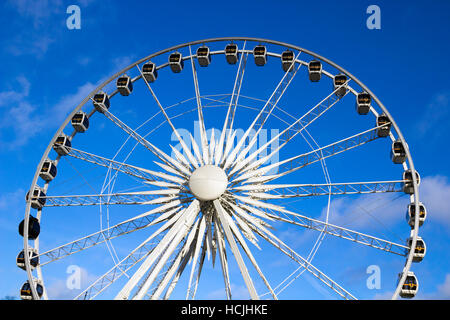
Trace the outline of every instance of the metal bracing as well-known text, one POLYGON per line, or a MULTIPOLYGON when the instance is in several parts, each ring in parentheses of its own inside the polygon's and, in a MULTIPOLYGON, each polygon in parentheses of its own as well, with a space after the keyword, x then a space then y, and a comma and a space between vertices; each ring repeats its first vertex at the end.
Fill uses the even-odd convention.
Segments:
POLYGON ((100 244, 106 241, 150 226, 161 216, 161 213, 170 214, 177 212, 179 209, 180 201, 173 201, 172 203, 166 204, 133 218, 110 227, 91 234, 39 254, 40 264, 42 266, 54 261, 100 244))
POLYGON ((405 181, 401 180, 394 181, 384 181, 366 182, 319 184, 290 184, 268 185, 260 184, 239 186, 234 188, 234 190, 243 192, 243 194, 255 199, 263 200, 266 199, 278 199, 316 196, 327 195, 340 195, 359 194, 376 193, 399 192, 403 192, 402 188, 405 181), (276 189, 276 193, 270 192, 276 189))
MULTIPOLYGON (((408 246, 400 244, 366 234, 346 228, 315 219, 278 207, 277 209, 267 208, 261 208, 260 210, 264 212, 270 218, 302 227, 313 230, 326 233, 326 234, 348 240, 377 249, 402 256, 406 256, 409 250, 408 246)), ((254 208, 247 205, 241 206, 250 213, 255 212, 254 208)))
POLYGON ((73 148, 67 148, 71 151, 67 154, 70 156, 90 163, 124 173, 144 180, 148 182, 155 182, 157 185, 157 181, 162 181, 171 182, 173 187, 183 183, 185 181, 177 176, 173 176, 166 173, 154 171, 123 163, 106 158, 73 148))

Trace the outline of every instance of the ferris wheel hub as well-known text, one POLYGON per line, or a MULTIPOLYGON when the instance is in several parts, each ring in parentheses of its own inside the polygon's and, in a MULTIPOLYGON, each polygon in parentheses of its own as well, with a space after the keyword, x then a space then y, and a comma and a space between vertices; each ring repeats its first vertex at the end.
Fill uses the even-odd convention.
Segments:
POLYGON ((224 170, 218 166, 210 165, 204 165, 204 166, 197 168, 192 174, 189 180, 189 186, 190 190, 195 197, 201 201, 205 201, 214 200, 220 197, 225 191, 228 184, 228 178, 224 170))

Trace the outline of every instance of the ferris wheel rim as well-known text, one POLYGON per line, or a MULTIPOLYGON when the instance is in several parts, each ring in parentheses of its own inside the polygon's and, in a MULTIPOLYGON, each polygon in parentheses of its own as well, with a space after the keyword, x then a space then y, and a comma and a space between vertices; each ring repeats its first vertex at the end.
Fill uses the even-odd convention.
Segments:
MULTIPOLYGON (((263 38, 241 37, 224 37, 220 38, 211 38, 189 42, 170 47, 138 60, 130 65, 121 70, 96 87, 68 116, 53 136, 40 161, 31 184, 30 191, 35 188, 39 174, 39 170, 51 150, 53 143, 67 125, 73 115, 77 112, 98 92, 109 83, 127 71, 145 61, 162 54, 185 47, 205 43, 227 41, 249 41, 266 43, 285 47, 304 52, 332 66, 350 78, 369 94, 390 120, 398 136, 398 139, 406 145, 405 149, 406 157, 411 172, 416 172, 410 150, 402 133, 396 122, 387 109, 375 94, 356 77, 346 70, 332 61, 324 57, 306 49, 290 44, 278 41, 263 38)), ((398 297, 401 287, 401 285, 406 278, 406 274, 410 270, 413 258, 414 250, 410 250, 404 267, 402 276, 392 297, 394 300, 398 297)), ((28 226, 30 214, 31 204, 29 199, 26 204, 23 235, 24 241, 24 252, 27 253, 29 249, 28 226)), ((412 184, 414 192, 411 196, 414 202, 416 212, 419 212, 419 203, 418 180, 415 174, 412 174, 412 184)), ((412 241, 410 247, 415 248, 419 229, 419 215, 416 213, 414 228, 412 228, 412 241)), ((33 275, 29 255, 25 254, 25 265, 29 283, 33 283, 36 278, 33 275)), ((38 297, 35 286, 31 285, 32 294, 35 299, 38 297)), ((39 247, 39 237, 35 240, 35 249, 39 247)), ((39 265, 37 268, 38 278, 40 278, 41 271, 39 265)), ((40 210, 36 216, 40 220, 40 210)), ((60 156, 58 156, 57 161, 59 160, 60 156)))

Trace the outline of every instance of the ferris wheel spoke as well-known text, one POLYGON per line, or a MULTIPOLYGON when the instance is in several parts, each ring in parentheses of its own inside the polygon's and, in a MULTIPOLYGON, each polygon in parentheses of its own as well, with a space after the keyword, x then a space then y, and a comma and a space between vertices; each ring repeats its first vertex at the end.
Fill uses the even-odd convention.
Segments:
MULTIPOLYGON (((135 66, 138 68, 139 72, 144 80, 148 89, 152 95, 154 99, 167 121, 181 146, 186 155, 189 159, 194 167, 195 168, 197 168, 197 164, 192 154, 177 130, 161 104, 154 91, 151 87, 138 65, 135 66)), ((189 163, 187 161, 183 161, 185 165, 189 166, 189 163)))
POLYGON ((239 176, 232 180, 233 184, 240 182, 247 183, 254 183, 261 180, 266 182, 286 175, 296 171, 313 163, 321 161, 324 159, 364 145, 379 138, 377 134, 377 129, 380 127, 376 127, 335 142, 323 147, 289 158, 261 168, 257 169, 255 167, 267 161, 269 156, 272 156, 273 154, 259 160, 247 170, 239 176), (271 177, 263 177, 264 174, 277 167, 280 173, 276 174, 271 177))
MULTIPOLYGON (((152 293, 147 295, 153 300, 159 299, 159 297, 169 283, 170 280, 182 262, 182 259, 185 257, 189 259, 193 250, 193 246, 197 243, 197 238, 199 223, 202 219, 197 219, 188 236, 183 239, 184 243, 182 243, 179 250, 175 253, 175 257, 170 264, 164 264, 163 266, 166 270, 163 269, 159 274, 157 278, 152 282, 157 284, 150 290, 152 293)), ((158 263, 161 264, 162 260, 158 263)))
POLYGON ((202 242, 200 239, 204 239, 206 228, 206 220, 205 216, 202 216, 201 220, 196 237, 195 246, 192 247, 193 251, 192 260, 191 271, 189 276, 188 287, 186 295, 186 299, 188 299, 190 294, 192 290, 191 287, 194 274, 195 271, 197 266, 198 261, 198 257, 200 253, 202 242))
POLYGON ((158 186, 162 186, 158 182, 167 181, 172 182, 171 186, 174 187, 178 184, 183 184, 186 180, 175 176, 172 176, 162 172, 158 172, 116 161, 80 150, 74 148, 66 147, 71 151, 67 154, 70 156, 90 163, 120 172, 145 180, 148 183, 154 183, 158 186))
MULTIPOLYGON (((245 154, 242 156, 243 152, 238 155, 252 129, 257 128, 255 135, 250 142, 250 144, 254 143, 254 142, 263 126, 282 97, 286 91, 301 65, 299 64, 298 68, 292 71, 288 71, 292 68, 290 68, 286 71, 278 84, 267 101, 240 140, 234 149, 230 154, 225 161, 223 168, 227 169, 235 162, 237 155, 238 158, 245 156, 245 154), (266 115, 264 119, 261 119, 264 112, 268 105, 272 105, 269 111, 266 115)), ((291 66, 295 64, 295 59, 294 59, 291 66)), ((300 55, 301 51, 296 56, 300 55)))
MULTIPOLYGON (((337 237, 384 251, 402 256, 407 255, 410 247, 403 245, 356 231, 328 223, 299 214, 285 209, 281 207, 274 209, 263 208, 264 213, 269 217, 277 220, 305 228, 322 232, 337 237)), ((243 206, 243 208, 250 212, 252 212, 256 209, 248 206, 243 206)))
MULTIPOLYGON (((217 166, 222 162, 223 156, 227 155, 223 153, 224 151, 224 146, 225 142, 230 144, 230 139, 225 140, 228 132, 228 139, 233 129, 234 119, 242 85, 243 81, 248 53, 242 53, 239 60, 238 70, 237 71, 232 93, 230 99, 223 127, 219 141, 219 145, 216 152, 215 157, 215 162, 217 166)), ((246 40, 243 45, 243 50, 245 50, 246 40)))
POLYGON ((237 241, 249 259, 255 269, 256 270, 266 286, 274 299, 277 300, 277 297, 274 292, 266 278, 262 272, 259 266, 246 243, 238 227, 235 223, 231 217, 231 215, 224 210, 225 212, 224 216, 231 230, 233 235, 235 236, 237 241))
POLYGON ((295 121, 273 138, 247 157, 239 161, 235 161, 233 169, 229 173, 231 176, 237 172, 241 173, 241 174, 249 170, 254 170, 266 162, 277 153, 290 141, 298 134, 304 130, 327 111, 340 101, 341 101, 343 97, 347 95, 348 91, 342 96, 336 96, 335 94, 340 88, 348 83, 348 80, 346 83, 338 87, 307 112, 295 121), (269 154, 258 160, 251 163, 260 154, 264 152, 275 141, 280 141, 281 143, 275 150, 271 150, 269 154))
POLYGON ((132 232, 146 228, 154 224, 154 221, 162 215, 160 214, 172 214, 180 211, 181 202, 178 200, 158 207, 138 216, 119 223, 113 226, 103 229, 99 231, 57 247, 46 251, 38 255, 40 261, 40 265, 42 266, 73 254, 95 246, 104 242, 132 232))
MULTIPOLYGON (((164 276, 164 273, 161 273, 162 269, 171 265, 167 262, 170 257, 175 251, 177 247, 180 247, 179 251, 181 251, 183 247, 183 242, 187 241, 186 238, 190 232, 191 236, 195 235, 196 230, 198 223, 198 218, 196 222, 192 226, 191 222, 188 226, 184 226, 184 230, 179 234, 178 233, 165 250, 163 254, 158 257, 158 261, 154 264, 151 271, 148 276, 145 280, 142 285, 137 291, 133 299, 136 300, 142 300, 145 296, 149 290, 151 286, 157 279, 159 275, 164 276)), ((190 239, 192 241, 194 237, 189 237, 190 239)))
POLYGON ((192 53, 191 46, 189 46, 190 57, 195 91, 198 111, 199 128, 200 132, 201 143, 203 158, 205 164, 209 164, 209 160, 210 158, 208 150, 208 143, 207 139, 205 126, 203 114, 203 109, 199 87, 197 73, 195 65, 193 58, 194 57, 192 53))
POLYGON ((257 229, 253 226, 252 226, 259 235, 268 242, 285 254, 294 261, 319 280, 325 285, 337 294, 343 298, 349 300, 349 299, 356 300, 356 298, 341 286, 324 273, 317 268, 304 258, 292 249, 266 229, 257 229))
MULTIPOLYGON (((191 228, 194 222, 194 220, 199 211, 199 201, 194 199, 187 208, 183 210, 181 214, 177 215, 177 220, 175 224, 173 224, 169 231, 158 245, 144 261, 122 289, 120 291, 116 296, 115 299, 128 299, 133 289, 148 270, 153 266, 157 259, 169 252, 174 250, 176 246, 185 236, 191 228)), ((140 294, 139 297, 142 298, 143 294, 140 294)))
POLYGON ((185 174, 187 169, 180 163, 166 154, 148 141, 111 113, 107 110, 103 110, 103 114, 120 128, 137 141, 138 143, 142 145, 154 154, 159 159, 180 172, 181 174, 185 174))
POLYGON ((77 300, 79 299, 88 300, 93 299, 106 289, 116 281, 123 275, 124 275, 133 267, 149 255, 156 245, 157 245, 164 234, 165 233, 157 234, 157 237, 153 237, 153 236, 142 243, 131 252, 107 272, 79 294, 78 296, 73 299, 77 300), (150 242, 153 238, 154 238, 154 242, 150 242))
MULTIPOLYGON (((203 267, 207 251, 207 240, 208 234, 206 229, 202 243, 201 253, 196 264, 196 268, 194 272, 195 274, 196 272, 196 277, 194 283, 194 284, 189 287, 188 288, 187 296, 187 300, 192 299, 190 300, 194 299, 198 288, 199 281, 203 267)), ((170 293, 168 290, 168 294, 170 297, 170 293)))
POLYGON ((223 228, 224 230, 225 236, 230 246, 230 248, 237 262, 245 283, 249 292, 251 299, 256 300, 260 299, 257 293, 244 261, 243 260, 238 248, 230 227, 228 222, 226 218, 227 213, 224 209, 220 203, 217 199, 213 201, 216 211, 218 220, 223 228))
POLYGON ((220 260, 222 273, 224 281, 225 289, 226 296, 228 300, 231 300, 232 296, 229 274, 227 256, 225 248, 225 243, 223 234, 216 216, 213 217, 215 227, 214 230, 214 238, 217 245, 219 257, 220 260))

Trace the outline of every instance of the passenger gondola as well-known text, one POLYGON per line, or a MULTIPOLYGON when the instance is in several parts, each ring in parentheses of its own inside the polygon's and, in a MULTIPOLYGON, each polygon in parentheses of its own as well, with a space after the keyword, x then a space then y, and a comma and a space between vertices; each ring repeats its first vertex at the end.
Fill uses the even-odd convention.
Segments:
POLYGON ((293 65, 294 59, 294 54, 291 50, 287 50, 283 52, 281 56, 282 67, 283 71, 287 72, 288 71, 292 71, 293 69, 294 63, 293 65))
MULTIPOLYGON (((414 228, 415 224, 415 211, 416 213, 415 207, 415 203, 410 203, 407 208, 406 217, 406 219, 411 228, 414 228)), ((424 203, 419 202, 418 207, 419 205, 419 227, 422 226, 427 216, 427 212, 426 207, 422 204, 424 203)))
POLYGON ((388 116, 384 114, 380 114, 382 115, 377 116, 376 122, 377 128, 378 126, 377 133, 378 137, 385 137, 389 136, 390 132, 391 124, 390 120, 388 116))
POLYGON ((333 90, 334 90, 336 95, 341 98, 342 97, 346 94, 348 89, 347 86, 347 76, 343 74, 338 74, 340 75, 336 75, 333 80, 333 90))
MULTIPOLYGON (((415 248, 413 254, 413 262, 421 262, 423 259, 426 253, 426 245, 424 241, 421 237, 417 237, 416 242, 415 248)), ((412 248, 411 247, 412 243, 412 238, 408 238, 407 243, 408 247, 412 248)))
MULTIPOLYGON (((40 233, 40 225, 38 219, 30 215, 29 217, 28 230, 28 239, 33 240, 37 239, 40 233)), ((19 225, 19 234, 24 237, 24 226, 25 220, 22 220, 20 224, 19 225)))
POLYGON ((226 61, 230 64, 236 64, 238 60, 238 47, 236 44, 230 43, 232 44, 228 44, 225 48, 225 53, 226 61))
POLYGON ((184 66, 184 61, 183 61, 181 53, 177 52, 173 52, 175 53, 170 54, 169 59, 169 65, 171 69, 174 73, 178 73, 182 71, 184 66))
POLYGON ((322 70, 322 65, 320 61, 316 60, 313 60, 308 63, 308 67, 309 77, 310 81, 314 82, 318 82, 321 78, 322 70))
POLYGON ((71 146, 71 141, 68 135, 62 134, 56 139, 53 145, 53 148, 58 155, 63 156, 69 154, 71 146))
POLYGON ((158 75, 157 69, 155 64, 151 62, 148 62, 144 64, 142 68, 142 73, 145 79, 148 83, 152 83, 153 82, 157 79, 158 75))
POLYGON ((133 84, 131 79, 128 75, 124 75, 119 77, 118 77, 116 82, 117 88, 119 92, 122 96, 128 96, 133 90, 133 84))
POLYGON ((211 56, 209 47, 205 46, 203 46, 198 48, 196 54, 199 65, 203 67, 207 67, 211 62, 211 56))
MULTIPOLYGON (((403 187, 403 191, 407 194, 414 194, 413 182, 412 177, 412 173, 410 169, 409 169, 403 172, 403 181, 404 179, 403 187)), ((420 184, 420 176, 418 172, 416 170, 415 175, 416 173, 417 186, 421 185, 420 184)))
POLYGON ((71 122, 72 125, 77 132, 82 133, 86 131, 89 127, 89 119, 86 113, 79 111, 72 117, 71 122))
MULTIPOLYGON (((24 283, 20 291, 20 296, 22 300, 33 300, 33 297, 31 287, 29 283, 29 281, 28 281, 24 283)), ((36 280, 34 280, 36 288, 36 292, 39 298, 41 298, 43 294, 43 286, 36 280)))
POLYGON ((399 140, 395 140, 392 144, 391 151, 391 160, 396 164, 401 164, 405 162, 406 158, 406 151, 404 146, 402 142, 398 139, 399 140))
POLYGON ((95 94, 93 100, 94 100, 93 105, 94 103, 94 106, 98 112, 102 113, 106 110, 108 110, 110 106, 110 102, 109 97, 106 93, 102 92, 95 94))
MULTIPOLYGON (((408 272, 404 281, 401 288, 399 295, 403 298, 412 298, 417 294, 418 290, 418 281, 416 277, 412 271, 408 271, 408 272)), ((400 281, 404 273, 400 273, 399 276, 399 281, 400 281)))
MULTIPOLYGON (((31 198, 31 207, 38 210, 39 209, 40 209, 45 205, 46 201, 46 195, 42 189, 38 186, 35 186, 35 188, 33 192, 33 196, 31 198)), ((29 193, 28 191, 25 198, 27 202, 29 199, 29 193)))
POLYGON ((358 94, 356 98, 356 109, 359 115, 366 115, 370 111, 371 105, 371 95, 365 92, 362 92, 358 94))
MULTIPOLYGON (((30 264, 32 271, 39 263, 39 258, 37 254, 37 251, 33 249, 30 249, 28 250, 29 254, 29 258, 30 264)), ((16 263, 18 267, 24 270, 26 270, 24 249, 18 255, 16 259, 16 263)))
POLYGON ((52 160, 46 159, 43 163, 39 175, 42 179, 48 182, 52 180, 56 177, 57 173, 57 169, 56 165, 52 160))
POLYGON ((258 66, 263 66, 266 64, 267 60, 267 51, 266 47, 261 45, 256 45, 253 51, 253 52, 255 63, 258 66))

